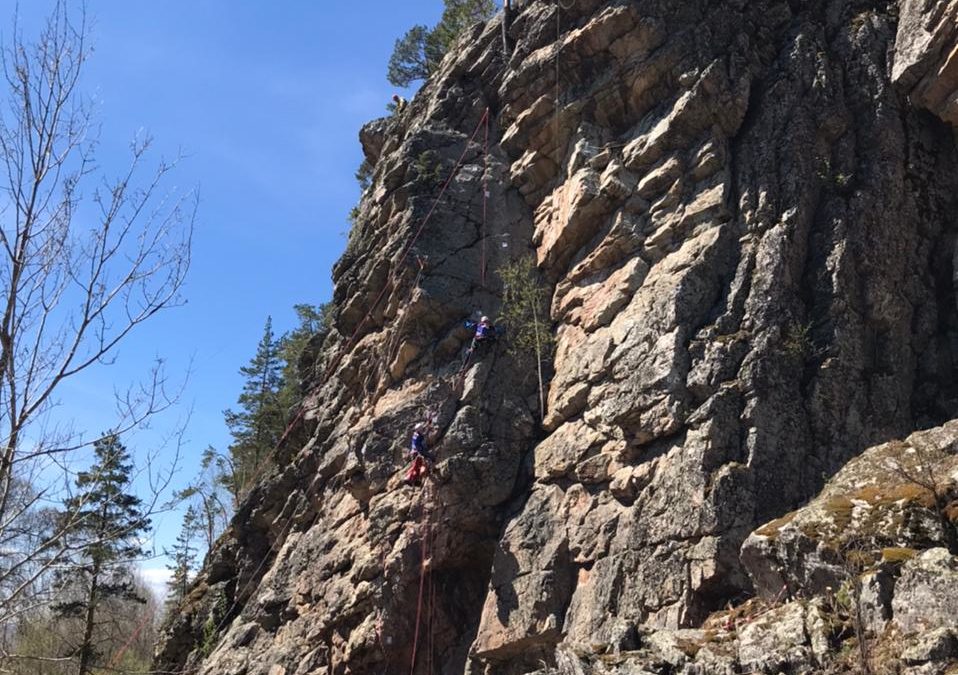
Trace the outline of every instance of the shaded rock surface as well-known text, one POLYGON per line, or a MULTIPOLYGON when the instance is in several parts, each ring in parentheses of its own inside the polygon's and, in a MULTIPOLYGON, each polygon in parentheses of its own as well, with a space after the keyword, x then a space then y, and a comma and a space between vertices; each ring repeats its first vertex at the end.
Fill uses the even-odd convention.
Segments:
MULTIPOLYGON (((509 30, 515 51, 503 58, 499 19, 470 30, 402 114, 367 124, 360 137, 373 174, 344 254, 333 270, 335 325, 313 341, 304 368, 311 385, 295 441, 281 448, 245 500, 158 647, 157 667, 203 673, 319 675, 395 672, 489 673, 568 672, 821 672, 840 638, 828 617, 848 626, 847 608, 823 589, 847 581, 828 554, 829 533, 816 537, 794 525, 795 539, 749 534, 816 496, 831 476, 867 448, 958 417, 955 365, 958 322, 953 259, 958 222, 958 165, 948 93, 954 38, 947 20, 955 3, 741 0, 524 2, 509 30), (462 321, 500 311, 499 266, 526 253, 534 255, 550 296, 550 316, 557 339, 544 420, 539 418, 535 363, 499 345, 462 365, 469 338, 462 321), (435 417, 437 466, 423 489, 402 485, 400 472, 410 428, 425 416, 435 417), (763 614, 744 626, 714 613, 758 590, 763 614), (921 24, 925 37, 902 27, 921 24)), ((886 533, 888 549, 941 545, 943 534, 906 504, 889 511, 918 519, 886 533)), ((900 631, 888 585, 900 572, 879 566, 870 586, 872 630, 900 631)), ((853 463, 812 507, 849 487, 853 463)), ((953 425, 933 430, 935 448, 950 447, 953 425)))

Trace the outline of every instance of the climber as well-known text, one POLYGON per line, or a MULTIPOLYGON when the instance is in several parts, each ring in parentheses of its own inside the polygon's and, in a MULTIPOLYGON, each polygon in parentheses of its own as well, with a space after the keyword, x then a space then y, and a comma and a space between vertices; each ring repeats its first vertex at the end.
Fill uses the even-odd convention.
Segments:
POLYGON ((405 482, 410 485, 417 484, 423 476, 427 473, 428 467, 432 465, 435 461, 434 456, 427 451, 426 447, 427 441, 431 428, 431 423, 427 421, 417 424, 414 428, 411 440, 410 451, 409 453, 412 459, 412 464, 405 477, 405 482))
POLYGON ((485 346, 493 343, 499 334, 499 330, 495 327, 487 316, 482 316, 478 323, 469 321, 464 324, 469 329, 474 329, 475 331, 472 342, 468 351, 467 356, 485 346))
POLYGON ((404 111, 407 105, 407 100, 403 97, 395 93, 392 97, 393 104, 394 104, 396 113, 400 113, 404 111))

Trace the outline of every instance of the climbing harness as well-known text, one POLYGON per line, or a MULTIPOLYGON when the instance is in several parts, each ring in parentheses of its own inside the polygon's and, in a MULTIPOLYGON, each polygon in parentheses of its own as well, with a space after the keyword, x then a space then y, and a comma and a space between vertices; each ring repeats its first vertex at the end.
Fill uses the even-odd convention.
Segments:
MULTIPOLYGON (((480 265, 480 280, 485 284, 485 251, 488 178, 489 109, 486 108, 453 167, 418 228, 403 247, 393 271, 352 333, 349 339, 326 368, 318 386, 326 382, 345 356, 355 345, 363 328, 389 290, 395 287, 404 263, 435 213, 442 199, 461 167, 480 131, 484 129, 483 216, 481 229, 482 243, 480 265)), ((424 594, 428 575, 429 579, 429 622, 427 627, 428 663, 431 671, 433 660, 433 645, 435 590, 432 582, 429 557, 432 537, 431 510, 423 509, 424 526, 421 532, 421 552, 422 558, 417 605, 417 614, 411 661, 411 674, 414 673, 421 630, 424 594)), ((280 529, 269 548, 245 584, 234 593, 233 601, 215 626, 213 634, 218 635, 232 616, 239 604, 260 578, 263 569, 276 552, 279 544, 284 541, 293 523, 294 510, 280 529)), ((305 416, 306 408, 302 404, 297 413, 287 425, 276 444, 257 464, 247 480, 246 485, 252 485, 268 463, 284 445, 292 432, 305 416)), ((144 626, 144 621, 110 663, 115 665, 144 626)), ((381 616, 377 623, 377 632, 385 655, 386 650, 382 640, 381 616)), ((417 288, 425 266, 421 264, 412 288, 417 288)), ((424 486, 420 500, 425 500, 432 490, 424 486)), ((318 509, 307 529, 315 525, 320 513, 318 509)))

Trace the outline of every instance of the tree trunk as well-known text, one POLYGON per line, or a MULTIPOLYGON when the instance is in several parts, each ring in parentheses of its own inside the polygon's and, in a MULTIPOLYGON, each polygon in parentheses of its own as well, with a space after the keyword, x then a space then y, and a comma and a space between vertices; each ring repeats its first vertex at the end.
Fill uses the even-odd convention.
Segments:
POLYGON ((98 587, 99 565, 95 563, 91 581, 90 590, 88 594, 86 607, 83 639, 80 648, 80 657, 78 666, 77 675, 88 675, 92 666, 93 656, 93 637, 95 613, 97 603, 98 587))
POLYGON ((532 305, 534 328, 536 343, 536 356, 539 391, 540 413, 540 421, 544 419, 545 414, 544 387, 542 369, 542 349, 539 334, 539 325, 537 315, 537 310, 536 306, 539 301, 536 293, 532 305))

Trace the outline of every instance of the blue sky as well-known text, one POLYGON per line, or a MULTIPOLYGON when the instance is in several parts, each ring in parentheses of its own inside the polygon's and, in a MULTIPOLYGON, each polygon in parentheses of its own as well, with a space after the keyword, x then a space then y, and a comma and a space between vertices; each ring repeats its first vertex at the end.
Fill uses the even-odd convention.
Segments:
MULTIPOLYGON (((116 365, 88 373, 62 390, 60 413, 94 434, 109 425, 113 389, 130 383, 156 355, 164 358, 174 378, 193 368, 180 406, 127 444, 140 452, 156 444, 161 433, 192 408, 185 455, 177 480, 183 485, 196 471, 198 453, 209 444, 224 449, 229 441, 221 410, 234 405, 242 382, 238 370, 252 355, 269 314, 278 333, 294 326, 293 303, 324 303, 331 295, 330 268, 344 247, 348 212, 360 195, 353 175, 362 158, 357 136, 361 124, 383 114, 394 89, 385 79, 386 64, 396 38, 414 23, 434 24, 441 12, 441 0, 376 1, 344 3, 312 0, 167 0, 163 2, 87 0, 95 52, 85 71, 82 90, 97 99, 101 133, 100 165, 111 174, 124 166, 128 141, 143 129, 154 136, 154 158, 186 153, 175 182, 182 187, 199 186, 201 199, 193 250, 193 262, 184 293, 187 305, 162 314, 122 345, 116 365)), ((21 23, 26 37, 52 5, 51 0, 20 1, 21 23)), ((180 517, 172 513, 155 522, 158 549, 175 539, 180 517)), ((7 37, 16 2, 0 0, 2 33, 7 37)), ((161 570, 163 560, 147 565, 161 570)))

